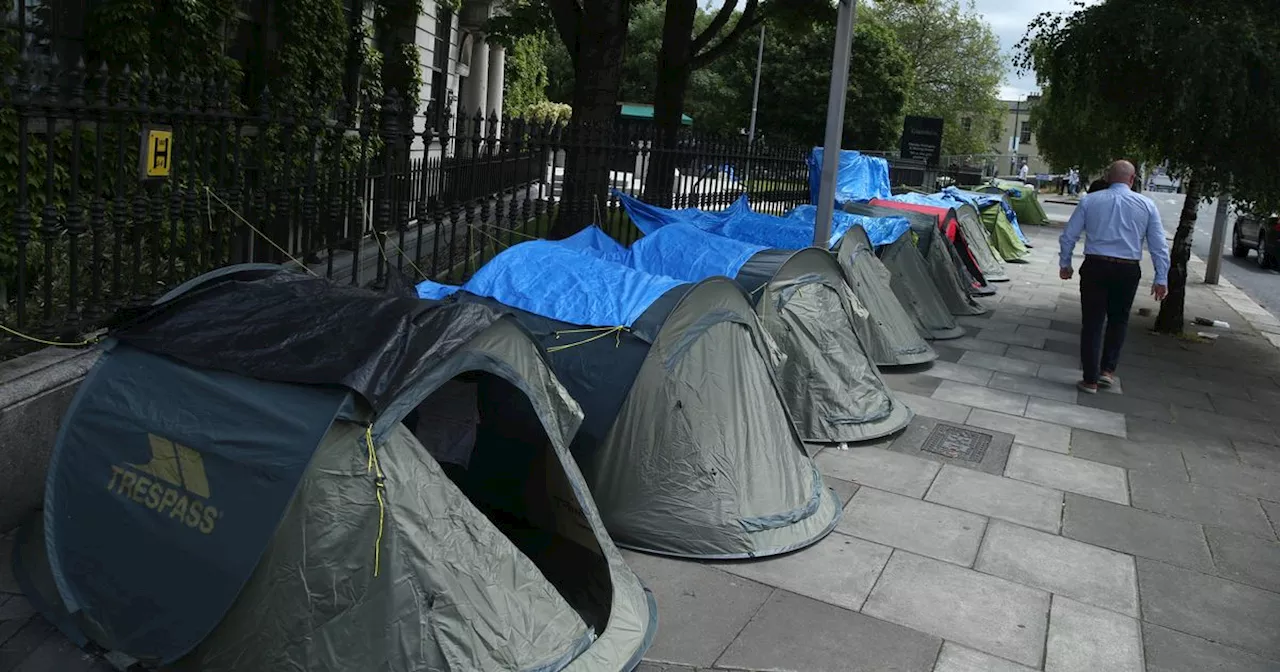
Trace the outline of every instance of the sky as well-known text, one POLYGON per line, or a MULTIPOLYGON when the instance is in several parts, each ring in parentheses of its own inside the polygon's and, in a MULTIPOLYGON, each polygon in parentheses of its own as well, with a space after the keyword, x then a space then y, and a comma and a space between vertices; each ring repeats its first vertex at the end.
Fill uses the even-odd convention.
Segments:
POLYGON ((1012 63, 1015 47, 1025 34, 1027 26, 1039 13, 1046 11, 1058 12, 1072 9, 1076 0, 974 0, 976 10, 990 25, 1000 41, 1002 53, 1006 59, 1008 68, 999 93, 1001 100, 1018 100, 1037 90, 1034 73, 1019 75, 1012 63))

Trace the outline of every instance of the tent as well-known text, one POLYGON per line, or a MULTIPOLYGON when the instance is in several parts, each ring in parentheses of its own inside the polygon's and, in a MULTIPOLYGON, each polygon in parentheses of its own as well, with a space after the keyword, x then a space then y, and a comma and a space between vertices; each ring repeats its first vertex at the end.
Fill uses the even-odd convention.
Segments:
POLYGON ((936 227, 936 218, 926 214, 894 209, 862 203, 846 202, 843 207, 846 212, 872 218, 900 217, 910 222, 911 229, 930 276, 941 297, 953 315, 959 316, 984 314, 986 310, 971 297, 976 282, 962 264, 958 264, 959 256, 954 247, 936 227))
POLYGON ((1030 252, 1020 232, 1007 215, 1004 206, 1006 197, 1002 194, 979 194, 950 188, 931 196, 950 202, 958 207, 968 204, 978 210, 980 218, 988 234, 993 249, 1006 263, 1026 263, 1024 257, 1030 252))
POLYGON ((912 237, 908 234, 881 248, 881 254, 877 256, 874 248, 864 229, 856 227, 849 230, 842 240, 837 254, 843 265, 866 268, 858 273, 857 282, 871 283, 876 275, 887 281, 892 292, 915 319, 917 327, 926 338, 945 340, 964 337, 965 329, 957 324, 934 285, 923 260, 915 246, 912 237))
POLYGON ((901 194, 889 199, 875 199, 870 204, 909 210, 932 215, 937 218, 939 228, 960 251, 971 273, 981 282, 1003 282, 1009 280, 1003 264, 990 245, 989 236, 976 209, 967 205, 958 206, 946 201, 918 194, 901 194))
MULTIPOLYGON (((915 327, 917 322, 900 303, 889 285, 888 272, 878 260, 864 262, 873 267, 871 275, 855 283, 852 268, 842 265, 845 276, 859 302, 867 308, 868 315, 855 318, 855 331, 873 362, 880 366, 900 366, 920 364, 935 360, 937 355, 915 327)), ((811 244, 814 234, 814 223, 799 217, 780 218, 750 211, 744 198, 726 210, 716 213, 692 212, 687 222, 703 230, 732 239, 782 250, 803 249, 811 244)), ((647 204, 619 193, 620 201, 637 227, 648 235, 673 222, 678 222, 683 211, 670 210, 647 204)), ((907 221, 871 220, 872 230, 878 238, 894 239, 909 228, 907 221)), ((858 219, 854 217, 837 217, 833 223, 829 246, 837 249, 845 233, 858 219)))
MULTIPOLYGON (((509 306, 520 322, 546 347, 555 374, 584 409, 585 418, 571 449, 589 485, 609 533, 619 545, 659 554, 706 559, 746 558, 787 552, 817 542, 835 527, 842 510, 811 460, 786 406, 775 373, 781 353, 761 325, 747 296, 731 279, 716 276, 694 284, 646 273, 547 241, 537 240, 514 245, 487 263, 461 288, 449 290, 457 302, 509 306)), ((419 293, 443 294, 440 287, 422 283, 419 293)))
POLYGON ((560 243, 652 274, 694 283, 715 276, 732 277, 754 303, 762 325, 786 356, 776 372, 781 390, 802 437, 808 442, 833 443, 864 441, 889 435, 905 427, 914 414, 891 393, 858 339, 856 323, 868 313, 850 290, 834 257, 825 250, 809 247, 797 251, 771 249, 711 234, 688 224, 677 223, 662 227, 625 249, 597 227, 589 227, 560 243))
MULTIPOLYGON (((875 198, 888 198, 892 193, 890 186, 888 161, 884 158, 868 156, 853 150, 840 150, 835 187, 835 198, 837 206, 845 201, 865 201, 875 198)), ((814 147, 811 152, 808 161, 811 204, 818 204, 822 169, 824 158, 824 147, 814 147)))
POLYGON ((993 206, 998 206, 1004 212, 1005 217, 1017 238, 1023 242, 1028 248, 1032 247, 1031 241, 1022 230, 1008 195, 1002 192, 996 193, 963 190, 956 187, 947 187, 933 196, 948 198, 953 201, 969 203, 985 214, 986 210, 993 206))
POLYGON ((990 186, 981 190, 993 194, 997 189, 1008 195, 1015 213, 1020 224, 1045 226, 1050 223, 1048 217, 1039 201, 1036 188, 1030 185, 1016 181, 993 179, 990 186))
POLYGON ((183 286, 116 331, 67 410, 50 462, 43 517, 25 531, 14 563, 32 601, 77 644, 92 643, 149 665, 181 670, 629 670, 638 663, 654 634, 657 610, 609 538, 568 448, 582 416, 529 336, 514 320, 484 306, 439 304, 331 284, 324 280, 257 265, 220 269, 183 286))

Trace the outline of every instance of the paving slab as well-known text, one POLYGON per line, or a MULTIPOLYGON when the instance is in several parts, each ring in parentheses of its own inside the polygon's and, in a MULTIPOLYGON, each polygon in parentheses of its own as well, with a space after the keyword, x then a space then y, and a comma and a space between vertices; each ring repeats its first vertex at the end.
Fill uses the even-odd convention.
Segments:
POLYGON ((1079 331, 1078 327, 1074 332, 1069 332, 1040 327, 1024 325, 1020 325, 1015 333, 1033 337, 1041 337, 1049 341, 1054 341, 1074 345, 1077 349, 1079 346, 1079 331))
POLYGON ((1280 658, 1280 637, 1276 637, 1276 623, 1280 621, 1280 595, 1235 582, 1139 557, 1137 565, 1144 621, 1240 648, 1264 657, 1280 658))
MULTIPOLYGON (((964 423, 973 409, 972 407, 956 403, 934 399, 930 397, 907 392, 898 392, 895 397, 910 408, 918 415, 958 423, 964 423)), ((940 379, 934 379, 941 383, 940 379)))
POLYGON ((982 368, 997 372, 1015 374, 1027 376, 1034 376, 1039 365, 1035 363, 987 353, 970 351, 964 354, 959 361, 960 364, 969 366, 982 368))
MULTIPOLYGON (((1108 394, 1100 393, 1095 395, 1085 394, 1080 394, 1076 403, 1092 408, 1164 422, 1172 422, 1173 416, 1169 404, 1122 394, 1108 394)), ((1103 392, 1108 390, 1099 390, 1103 392)))
POLYGON ((1036 375, 1042 379, 1062 384, 1073 385, 1082 380, 1082 374, 1078 365, 1041 364, 1036 375))
POLYGON ((1229 440, 1220 436, 1207 435, 1189 428, 1137 417, 1126 417, 1127 438, 1143 443, 1165 444, 1178 447, 1187 456, 1214 456, 1226 459, 1236 459, 1236 454, 1229 440))
POLYGON ((642 661, 634 672, 700 672, 697 668, 679 665, 646 661, 642 661))
POLYGON ((1132 617, 1139 616, 1136 573, 1134 557, 1096 546, 997 520, 990 523, 974 569, 1132 617))
POLYGON ((857 491, 859 487, 858 484, 826 475, 824 475, 823 480, 826 486, 834 492, 842 507, 847 504, 857 491))
POLYGON ((974 335, 977 339, 993 342, 1039 349, 1044 349, 1046 339, 1040 336, 1010 332, 994 329, 981 329, 974 335))
POLYGON ((1188 476, 1181 451, 1166 444, 1147 444, 1106 434, 1074 428, 1071 431, 1070 452, 1072 456, 1137 471, 1148 471, 1165 475, 1170 478, 1186 480, 1188 476))
POLYGON ((1112 672, 1144 672, 1143 645, 1140 627, 1136 619, 1075 601, 1056 594, 1053 599, 1046 653, 1045 672, 1095 672, 1101 670, 1112 672))
POLYGON ((1060 529, 1064 493, 1037 485, 949 465, 944 466, 924 499, 928 501, 975 513, 1005 520, 1054 533, 1060 529))
POLYGON ((940 638, 783 591, 777 591, 719 659, 717 667, 785 672, 929 672, 943 643, 940 638))
MULTIPOLYGON (((1233 443, 1240 460, 1249 467, 1280 472, 1280 446, 1246 441, 1235 441, 1233 443)), ((1280 497, 1280 493, 1276 493, 1275 497, 1280 497)))
POLYGON ((659 620, 662 626, 645 657, 652 661, 681 664, 697 667, 710 667, 737 636, 773 592, 773 588, 695 563, 624 551, 624 556, 630 566, 653 593, 659 606, 659 620))
POLYGON ((1205 531, 1219 576, 1275 592, 1280 593, 1280 543, 1255 536, 1217 527, 1206 527, 1205 531))
POLYGON ((1236 493, 1263 498, 1273 498, 1280 497, 1280 472, 1248 466, 1236 460, 1224 459, 1210 455, 1187 457, 1187 466, 1192 482, 1236 493))
POLYGON ((1080 359, 1078 355, 1065 354, 1052 351, 1016 346, 1009 346, 1004 356, 1043 365, 1046 364, 1061 367, 1078 367, 1080 359))
POLYGON ((1024 414, 1028 417, 1077 428, 1125 437, 1127 432, 1126 420, 1123 414, 1072 404, 1031 397, 1024 414))
POLYGON ((1280 669, 1280 662, 1263 658, 1242 650, 1145 622, 1143 628, 1147 672, 1275 672, 1280 669))
POLYGON ((1149 472, 1132 472, 1130 483, 1133 506, 1139 508, 1208 525, 1225 527, 1275 540, 1271 526, 1257 499, 1238 495, 1228 491, 1168 478, 1160 474, 1149 472))
POLYGON ((1129 497, 1125 471, 1117 467, 1014 444, 1004 476, 1041 485, 1054 489, 1090 496, 1121 504, 1129 504, 1129 497))
POLYGON ((1068 342, 1061 340, 1056 340, 1050 339, 1046 341, 1044 348, 1048 351, 1054 352, 1059 354, 1079 356, 1079 345, 1075 342, 1068 342))
POLYGON ((1092 498, 1071 494, 1066 494, 1062 534, 1070 538, 1141 557, 1153 558, 1204 571, 1213 571, 1214 566, 1202 529, 1198 524, 1092 498))
POLYGON ((822 473, 844 480, 916 498, 922 497, 938 472, 940 465, 936 462, 875 447, 867 448, 855 446, 846 450, 834 449, 823 450, 816 461, 822 473))
POLYGON ((958 363, 963 355, 968 351, 962 349, 950 347, 936 342, 930 344, 938 356, 935 362, 958 363))
POLYGON ((946 362, 935 361, 932 367, 924 371, 925 374, 948 381, 952 381, 977 385, 985 385, 991 378, 994 372, 989 369, 946 362))
POLYGON ((1280 440, 1275 431, 1272 422, 1267 422, 1225 417, 1214 411, 1173 407, 1174 424, 1193 428, 1202 433, 1223 436, 1238 440, 1265 442, 1274 442, 1280 440))
POLYGON ((847 507, 837 528, 840 532, 878 543, 908 550, 915 553, 965 566, 971 566, 976 556, 987 521, 985 517, 908 497, 864 487, 860 489, 847 507))
POLYGON ((950 641, 944 643, 933 672, 1035 672, 1033 668, 1028 667, 962 646, 950 641))
POLYGON ((859 610, 893 551, 888 547, 834 532, 816 544, 800 552, 756 560, 715 563, 711 565, 731 574, 851 610, 859 610))
POLYGON ((931 396, 936 399, 1014 415, 1022 415, 1027 406, 1028 396, 1024 394, 1001 391, 977 385, 949 380, 945 380, 931 396))
POLYGON ((866 614, 951 640, 977 650, 1026 665, 1039 666, 1043 655, 1050 594, 1002 579, 902 551, 895 552, 862 611, 866 614))
POLYGON ((1160 384, 1158 380, 1149 379, 1127 375, 1122 372, 1122 377, 1134 379, 1127 391, 1127 396, 1141 398, 1177 406, 1207 410, 1212 410, 1213 406, 1207 394, 1198 390, 1178 388, 1160 384))
POLYGON ((941 383, 942 379, 922 373, 929 367, 923 367, 906 367, 886 368, 881 370, 881 374, 888 387, 897 392, 905 392, 917 395, 930 396, 941 383))
POLYGON ((989 340, 981 340, 968 335, 960 338, 946 341, 947 345, 951 347, 970 351, 983 352, 998 355, 1003 355, 1009 347, 1007 344, 994 342, 989 340))
POLYGON ((1002 474, 1014 438, 1010 434, 973 427, 951 422, 944 422, 930 417, 917 415, 903 432, 892 442, 891 450, 935 461, 994 474, 1002 474))
POLYGON ((1028 418, 997 413, 981 409, 974 409, 967 421, 968 425, 1004 432, 1014 435, 1016 443, 1027 445, 1059 453, 1067 453, 1070 447, 1071 429, 1065 426, 1028 418))
POLYGON ((1277 536, 1280 537, 1280 503, 1264 500, 1259 500, 1277 536))
POLYGON ((997 372, 987 386, 997 389, 1025 394, 1035 397, 1072 404, 1076 403, 1078 391, 1075 386, 1039 378, 1034 376, 1018 375, 997 372))

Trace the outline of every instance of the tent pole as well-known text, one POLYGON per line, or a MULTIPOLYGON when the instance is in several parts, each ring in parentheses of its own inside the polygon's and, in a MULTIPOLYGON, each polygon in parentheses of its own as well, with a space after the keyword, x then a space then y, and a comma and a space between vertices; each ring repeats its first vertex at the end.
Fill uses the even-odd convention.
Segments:
POLYGON ((824 144, 823 163, 816 218, 814 245, 826 249, 830 233, 835 204, 835 181, 838 170, 843 130, 843 121, 848 84, 853 26, 856 18, 857 0, 839 0, 839 11, 831 77, 824 144))

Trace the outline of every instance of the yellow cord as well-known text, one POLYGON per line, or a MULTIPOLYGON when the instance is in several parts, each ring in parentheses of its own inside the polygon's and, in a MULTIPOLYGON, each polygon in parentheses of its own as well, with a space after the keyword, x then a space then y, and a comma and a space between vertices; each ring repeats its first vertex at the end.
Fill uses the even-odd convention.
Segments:
POLYGON ((24 340, 47 346, 60 347, 82 347, 96 344, 101 339, 93 338, 75 342, 60 342, 43 339, 29 335, 2 324, 0 324, 0 330, 24 340))
POLYGON ((292 255, 242 216, 207 186, 205 188, 208 194, 226 208, 233 216, 259 236, 294 263, 310 274, 318 277, 318 274, 292 255))
POLYGON ((579 329, 559 331, 555 332, 555 336, 557 340, 562 333, 578 333, 598 331, 602 332, 584 340, 569 344, 547 348, 547 353, 556 353, 574 347, 586 344, 611 335, 615 335, 615 347, 620 347, 620 336, 622 332, 627 331, 627 327, 618 326, 617 327, 595 328, 579 329))
POLYGON ((375 472, 375 492, 379 507, 379 519, 377 537, 374 550, 375 565, 374 570, 374 577, 380 576, 380 549, 384 531, 385 505, 383 494, 385 479, 378 460, 372 434, 373 427, 371 423, 367 428, 365 437, 368 455, 367 466, 367 472, 371 471, 375 472))

